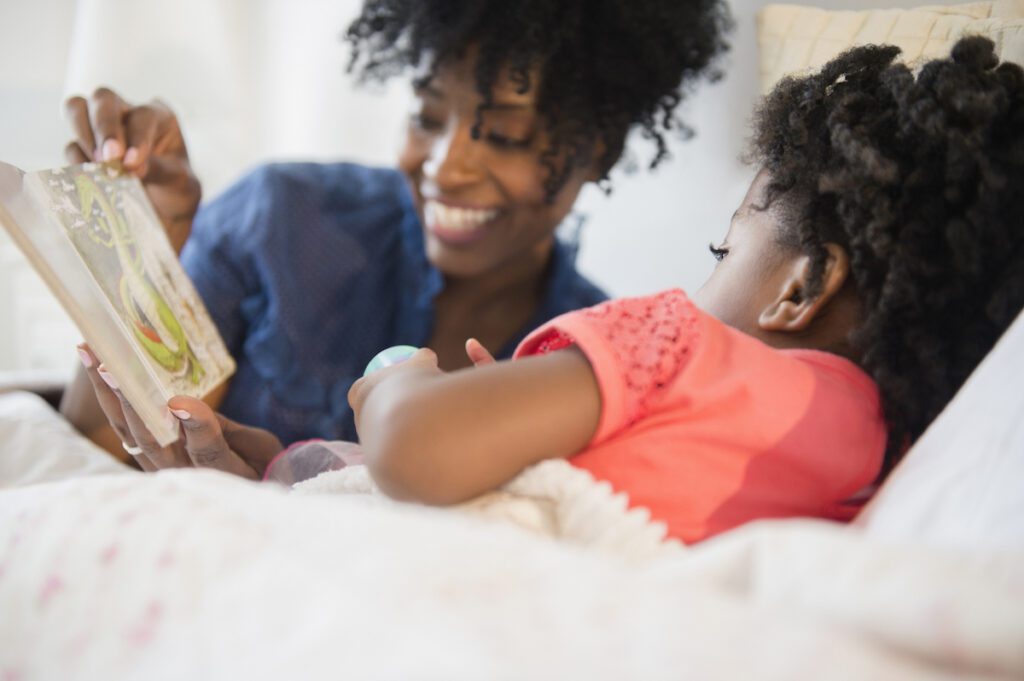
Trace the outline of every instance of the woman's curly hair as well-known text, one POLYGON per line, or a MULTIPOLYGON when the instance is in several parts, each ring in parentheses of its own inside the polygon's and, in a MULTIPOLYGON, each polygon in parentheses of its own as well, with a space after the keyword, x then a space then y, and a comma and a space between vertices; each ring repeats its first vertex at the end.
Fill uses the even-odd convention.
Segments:
POLYGON ((888 465, 926 429, 1024 306, 1024 71, 1017 65, 999 62, 990 40, 973 36, 957 42, 950 57, 927 62, 918 73, 893 61, 900 49, 889 46, 868 46, 849 50, 809 77, 784 79, 765 100, 755 116, 752 156, 768 172, 767 203, 779 200, 785 219, 783 242, 802 249, 812 257, 812 282, 820 282, 827 256, 823 243, 837 243, 849 253, 853 280, 863 307, 862 322, 852 339, 862 365, 878 384, 891 430, 888 465))
POLYGON ((574 169, 592 163, 595 142, 604 146, 598 162, 603 181, 622 153, 628 131, 636 125, 657 147, 651 168, 668 156, 665 133, 673 128, 688 131, 674 114, 687 91, 703 76, 716 80, 715 60, 727 48, 723 35, 732 24, 724 0, 367 0, 360 15, 345 33, 352 49, 350 70, 357 69, 363 79, 383 80, 410 67, 426 67, 426 81, 444 62, 461 57, 471 45, 477 50, 476 89, 482 97, 473 134, 478 137, 482 112, 492 100, 492 87, 505 67, 523 93, 537 85, 537 109, 550 134, 550 144, 541 157, 549 172, 545 187, 551 201, 574 169), (539 69, 538 83, 531 82, 532 68, 539 69))

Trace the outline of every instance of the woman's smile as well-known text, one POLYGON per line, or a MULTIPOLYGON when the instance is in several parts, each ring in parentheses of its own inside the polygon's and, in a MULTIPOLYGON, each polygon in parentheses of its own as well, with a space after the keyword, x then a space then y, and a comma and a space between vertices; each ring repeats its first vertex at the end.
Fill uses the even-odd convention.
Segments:
POLYGON ((500 210, 493 208, 481 208, 455 205, 438 200, 429 199, 424 202, 424 223, 430 234, 449 245, 459 245, 471 243, 483 238, 494 221, 501 214, 500 210))

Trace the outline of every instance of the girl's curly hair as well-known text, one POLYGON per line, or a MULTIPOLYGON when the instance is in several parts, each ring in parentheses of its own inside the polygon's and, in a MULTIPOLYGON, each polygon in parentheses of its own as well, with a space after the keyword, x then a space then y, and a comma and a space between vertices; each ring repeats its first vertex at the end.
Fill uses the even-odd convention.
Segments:
POLYGON ((769 173, 768 204, 778 199, 786 217, 782 242, 801 248, 812 257, 812 281, 820 282, 827 256, 823 243, 834 242, 850 255, 852 277, 863 306, 862 323, 851 339, 860 354, 860 363, 878 384, 891 431, 887 464, 891 466, 909 442, 917 438, 944 407, 1024 306, 1024 71, 1017 65, 999 62, 989 39, 973 37, 959 40, 949 58, 926 62, 916 76, 909 67, 893 62, 900 49, 889 46, 868 46, 849 50, 809 77, 783 79, 764 101, 755 116, 752 156, 769 173))
POLYGON ((476 89, 482 97, 473 134, 479 136, 481 115, 492 100, 492 87, 505 67, 524 93, 537 85, 537 109, 551 136, 541 160, 549 172, 545 186, 550 201, 575 169, 592 163, 595 142, 604 146, 598 162, 603 182, 622 153, 628 131, 636 125, 657 147, 651 168, 668 156, 665 133, 674 128, 689 132, 674 114, 685 93, 702 77, 719 78, 713 62, 727 47, 723 35, 732 24, 724 0, 366 0, 360 16, 349 27, 345 36, 351 47, 350 70, 357 69, 362 79, 383 80, 410 67, 426 66, 426 81, 444 62, 461 57, 470 46, 477 50, 476 89), (532 68, 540 69, 536 84, 531 81, 532 68))

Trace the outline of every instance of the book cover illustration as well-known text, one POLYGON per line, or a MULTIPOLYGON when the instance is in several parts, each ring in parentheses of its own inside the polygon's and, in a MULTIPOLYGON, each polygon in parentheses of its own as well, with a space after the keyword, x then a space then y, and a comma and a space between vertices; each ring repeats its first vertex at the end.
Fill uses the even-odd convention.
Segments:
POLYGON ((169 247, 160 248, 166 240, 158 220, 153 224, 154 215, 139 183, 109 167, 87 164, 81 166, 38 172, 38 186, 45 195, 45 206, 57 217, 74 247, 154 370, 171 394, 203 395, 218 384, 232 368, 232 363, 217 334, 210 338, 202 329, 213 327, 195 292, 176 262, 169 268, 165 258, 174 256, 169 247))
POLYGON ((95 352, 118 381, 124 393, 160 443, 165 445, 178 437, 177 423, 168 414, 165 401, 175 394, 203 397, 233 373, 235 365, 203 304, 179 262, 139 180, 105 164, 90 163, 28 174, 0 163, 0 219, 71 316, 95 352))
POLYGON ((161 248, 153 241, 166 241, 161 224, 153 225, 152 211, 138 183, 109 167, 86 164, 82 166, 43 171, 36 174, 48 208, 66 230, 68 237, 150 364, 172 394, 204 394, 219 383, 230 364, 219 337, 205 340, 197 310, 202 309, 195 291, 183 277, 178 266, 168 267, 162 256, 173 256, 169 248, 161 248))

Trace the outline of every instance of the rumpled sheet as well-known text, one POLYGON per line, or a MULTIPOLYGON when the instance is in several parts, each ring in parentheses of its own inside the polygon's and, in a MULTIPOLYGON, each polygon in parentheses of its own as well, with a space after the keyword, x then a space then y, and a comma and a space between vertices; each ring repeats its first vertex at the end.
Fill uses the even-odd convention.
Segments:
MULTIPOLYGON (((1011 552, 980 555, 874 539, 852 528, 811 521, 763 522, 692 547, 589 541, 590 534, 556 533, 480 516, 480 509, 441 510, 391 502, 362 493, 295 494, 210 471, 184 470, 148 475, 113 473, 0 491, 0 679, 626 679, 877 679, 1024 678, 1024 554, 1011 552)), ((578 484, 534 471, 538 485, 504 489, 508 501, 578 484)), ((577 492, 597 515, 618 504, 612 494, 577 492)), ((547 499, 538 518, 569 518, 572 503, 547 499)), ((634 528, 645 537, 659 528, 643 522, 634 528)), ((634 516, 622 509, 620 519, 628 526, 634 516)))

